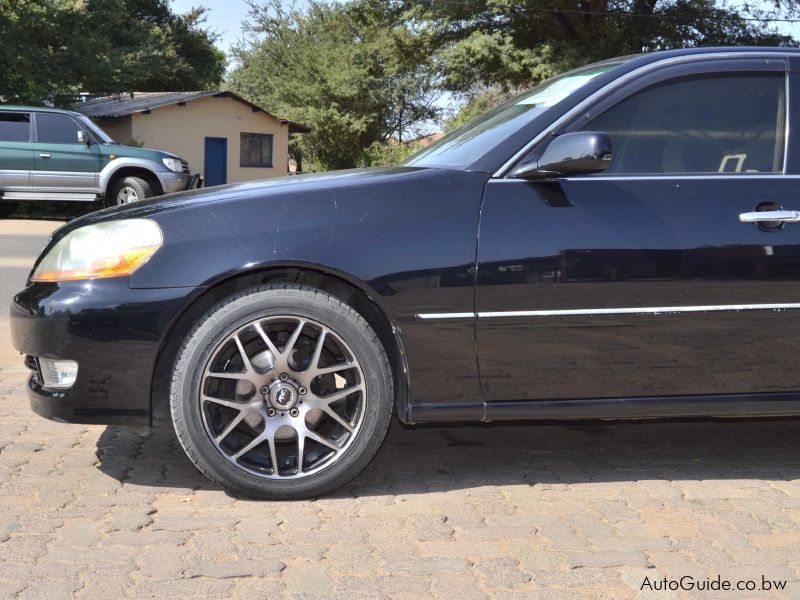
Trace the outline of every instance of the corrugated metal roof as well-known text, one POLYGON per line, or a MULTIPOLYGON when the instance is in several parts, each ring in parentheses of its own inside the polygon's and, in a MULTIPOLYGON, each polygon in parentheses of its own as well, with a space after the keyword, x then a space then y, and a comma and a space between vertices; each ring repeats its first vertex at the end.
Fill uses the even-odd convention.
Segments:
POLYGON ((90 117, 120 117, 156 108, 188 101, 204 97, 212 96, 218 92, 206 91, 195 91, 191 92, 136 92, 98 98, 74 104, 73 109, 90 117))
MULTIPOLYGON (((231 92, 225 91, 189 91, 185 92, 135 92, 97 98, 76 103, 71 107, 76 111, 92 118, 108 118, 121 117, 162 107, 187 102, 201 98, 214 96, 221 97, 230 97, 268 115, 278 118, 258 106, 231 92)), ((288 124, 291 133, 305 133, 311 130, 304 125, 286 120, 279 119, 283 123, 288 124)))

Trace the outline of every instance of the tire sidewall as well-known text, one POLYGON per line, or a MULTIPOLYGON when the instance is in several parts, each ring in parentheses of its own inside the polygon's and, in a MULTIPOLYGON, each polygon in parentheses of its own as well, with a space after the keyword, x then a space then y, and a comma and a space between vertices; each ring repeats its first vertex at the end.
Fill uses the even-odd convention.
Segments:
POLYGON ((149 183, 145 180, 139 177, 132 177, 126 177, 114 184, 111 193, 111 197, 109 200, 112 205, 122 206, 125 205, 118 202, 117 196, 120 190, 125 187, 132 187, 136 192, 138 197, 137 202, 153 196, 153 191, 149 183))
POLYGON ((249 496, 275 498, 320 495, 350 480, 369 463, 383 440, 391 416, 392 398, 391 376, 385 354, 369 326, 348 316, 349 307, 325 294, 297 288, 256 290, 209 311, 199 325, 188 337, 177 359, 173 377, 170 402, 174 424, 180 440, 190 457, 210 478, 249 496), (205 366, 220 344, 232 333, 248 323, 272 315, 296 316, 316 321, 333 330, 351 349, 361 366, 364 377, 366 399, 362 424, 343 456, 322 471, 297 479, 269 479, 260 477, 235 466, 222 455, 206 433, 199 398, 205 366))

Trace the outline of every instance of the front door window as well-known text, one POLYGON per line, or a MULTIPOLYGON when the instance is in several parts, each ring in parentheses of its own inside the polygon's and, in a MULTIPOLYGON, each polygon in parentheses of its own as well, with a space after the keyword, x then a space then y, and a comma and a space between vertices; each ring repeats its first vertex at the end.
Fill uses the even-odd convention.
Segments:
POLYGON ((720 74, 674 79, 631 95, 585 125, 584 131, 606 131, 612 139, 613 159, 607 174, 777 173, 783 171, 783 136, 786 109, 784 75, 777 73, 746 73, 742 74, 720 74))

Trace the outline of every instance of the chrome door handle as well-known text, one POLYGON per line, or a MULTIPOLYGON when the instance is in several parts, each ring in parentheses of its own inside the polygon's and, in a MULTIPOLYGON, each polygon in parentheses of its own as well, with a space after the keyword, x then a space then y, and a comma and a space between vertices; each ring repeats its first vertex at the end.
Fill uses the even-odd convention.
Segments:
POLYGON ((742 213, 738 216, 741 223, 791 223, 800 222, 800 211, 784 210, 776 210, 772 211, 758 211, 742 213))
POLYGON ((43 159, 47 159, 51 158, 51 155, 48 153, 41 153, 40 152, 39 157, 43 159))

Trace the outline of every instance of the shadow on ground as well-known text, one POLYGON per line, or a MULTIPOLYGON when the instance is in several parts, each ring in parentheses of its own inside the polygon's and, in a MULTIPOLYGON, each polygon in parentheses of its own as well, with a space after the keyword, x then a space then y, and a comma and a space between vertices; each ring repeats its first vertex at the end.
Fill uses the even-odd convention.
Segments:
MULTIPOLYGON (((405 427, 394 421, 384 444, 372 464, 336 496, 361 496, 422 493, 493 485, 610 482, 659 479, 672 480, 758 479, 791 480, 800 478, 800 420, 726 421, 555 425, 501 424, 449 427, 405 427)), ((178 444, 169 424, 156 427, 144 435, 122 427, 107 427, 96 444, 100 470, 126 484, 187 489, 219 489, 196 470, 178 444)))

